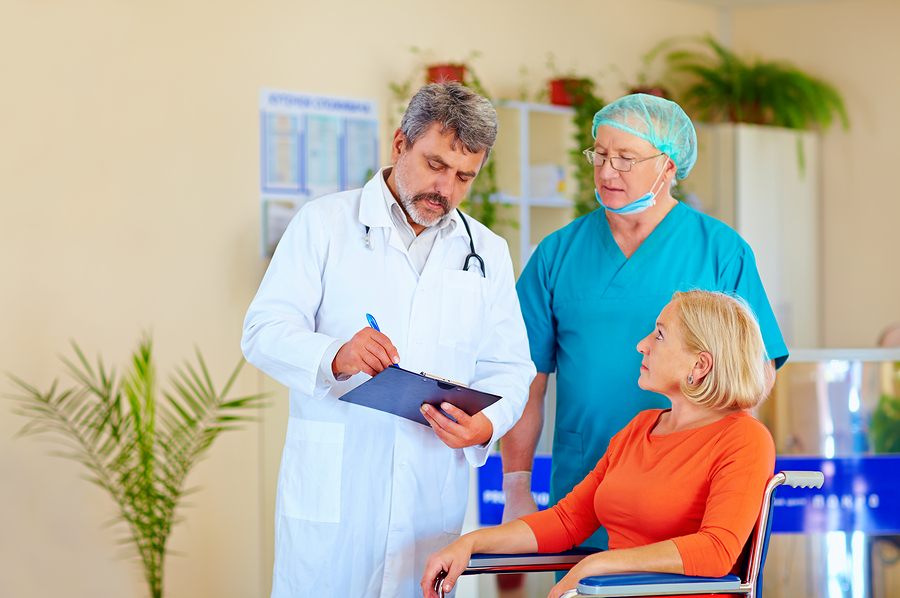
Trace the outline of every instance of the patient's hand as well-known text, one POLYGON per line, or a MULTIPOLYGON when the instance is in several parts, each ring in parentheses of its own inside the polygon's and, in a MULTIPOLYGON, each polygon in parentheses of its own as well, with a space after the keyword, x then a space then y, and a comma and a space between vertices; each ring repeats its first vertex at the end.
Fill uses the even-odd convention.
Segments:
POLYGON ((548 598, 559 598, 569 590, 577 589, 578 582, 583 578, 603 573, 598 562, 602 557, 602 553, 598 553, 587 557, 573 567, 567 573, 550 591, 548 598))
POLYGON ((467 536, 463 536, 452 543, 442 550, 430 556, 427 560, 424 573, 420 584, 422 589, 424 598, 438 598, 438 594, 435 588, 435 581, 443 570, 446 574, 443 586, 445 592, 450 592, 458 578, 468 565, 472 552, 472 542, 467 536))

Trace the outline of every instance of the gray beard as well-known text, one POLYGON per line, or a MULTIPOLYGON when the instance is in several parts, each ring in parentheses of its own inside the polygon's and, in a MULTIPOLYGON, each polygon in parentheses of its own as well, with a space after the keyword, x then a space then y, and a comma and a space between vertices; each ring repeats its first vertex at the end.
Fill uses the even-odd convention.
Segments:
POLYGON ((421 193, 411 197, 405 192, 406 186, 406 180, 405 173, 399 163, 394 167, 396 168, 395 175, 400 203, 406 213, 413 222, 420 226, 429 227, 435 224, 445 215, 450 212, 450 205, 448 199, 436 193, 421 193), (439 203, 443 209, 443 213, 435 217, 431 215, 431 211, 426 209, 420 209, 418 203, 426 200, 430 200, 439 203))

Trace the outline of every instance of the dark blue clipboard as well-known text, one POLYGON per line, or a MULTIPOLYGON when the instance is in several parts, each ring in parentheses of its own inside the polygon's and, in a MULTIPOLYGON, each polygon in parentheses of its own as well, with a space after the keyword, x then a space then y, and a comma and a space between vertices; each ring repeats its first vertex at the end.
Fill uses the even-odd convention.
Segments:
POLYGON ((483 392, 425 374, 412 372, 392 365, 364 383, 343 395, 340 400, 394 414, 427 426, 431 426, 420 412, 421 405, 426 402, 438 409, 443 401, 452 404, 471 416, 499 400, 500 396, 483 392))

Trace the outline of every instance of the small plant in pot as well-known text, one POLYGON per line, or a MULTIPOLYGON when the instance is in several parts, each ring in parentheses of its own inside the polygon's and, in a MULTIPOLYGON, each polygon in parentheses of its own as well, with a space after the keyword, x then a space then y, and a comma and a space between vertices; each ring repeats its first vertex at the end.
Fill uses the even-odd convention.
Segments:
POLYGON ((466 80, 466 74, 467 68, 465 64, 451 63, 441 64, 432 65, 427 67, 427 83, 446 82, 450 82, 454 81, 462 83, 466 80))
POLYGON ((555 55, 551 51, 547 56, 546 64, 552 75, 548 82, 547 98, 552 105, 573 106, 585 102, 591 95, 594 85, 591 79, 575 75, 574 71, 560 72, 556 65, 555 55))

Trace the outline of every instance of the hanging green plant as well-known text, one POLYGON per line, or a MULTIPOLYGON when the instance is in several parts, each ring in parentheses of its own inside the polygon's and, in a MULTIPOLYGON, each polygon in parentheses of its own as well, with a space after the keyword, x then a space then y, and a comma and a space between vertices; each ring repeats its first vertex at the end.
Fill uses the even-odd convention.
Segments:
POLYGON ((804 130, 816 128, 827 129, 838 116, 844 128, 849 128, 849 121, 842 97, 835 87, 823 80, 809 75, 789 63, 781 61, 746 61, 708 36, 687 42, 693 47, 672 50, 666 56, 672 78, 679 79, 681 74, 687 77, 686 86, 680 95, 687 106, 695 109, 702 120, 709 122, 725 121, 777 126, 804 130))
POLYGON ((570 151, 570 161, 575 169, 576 190, 573 198, 575 218, 588 214, 600 206, 595 197, 594 167, 588 163, 582 151, 593 146, 594 140, 591 132, 594 116, 605 104, 604 100, 595 94, 595 86, 591 80, 582 78, 577 97, 572 106, 574 110, 573 122, 575 130, 573 137, 575 141, 575 149, 570 151))
POLYGON ((188 474, 221 432, 237 429, 240 422, 255 420, 244 411, 263 406, 261 394, 226 400, 228 394, 243 364, 243 359, 232 373, 221 392, 215 390, 205 363, 198 349, 197 358, 199 368, 186 361, 170 379, 175 392, 163 392, 164 401, 157 400, 157 381, 150 336, 145 334, 131 359, 131 364, 124 376, 117 378, 115 370, 107 371, 100 358, 93 367, 75 342, 76 363, 61 358, 76 386, 60 391, 57 379, 46 393, 14 376, 9 376, 22 393, 8 397, 19 402, 14 412, 31 420, 19 431, 20 436, 36 435, 52 437, 66 448, 56 454, 80 462, 89 469, 88 480, 103 488, 114 500, 118 509, 117 521, 125 522, 128 527, 121 544, 131 545, 125 555, 141 559, 151 598, 161 598, 163 591, 164 556, 172 526, 179 521, 175 513, 181 499, 194 490, 184 487, 188 474))

